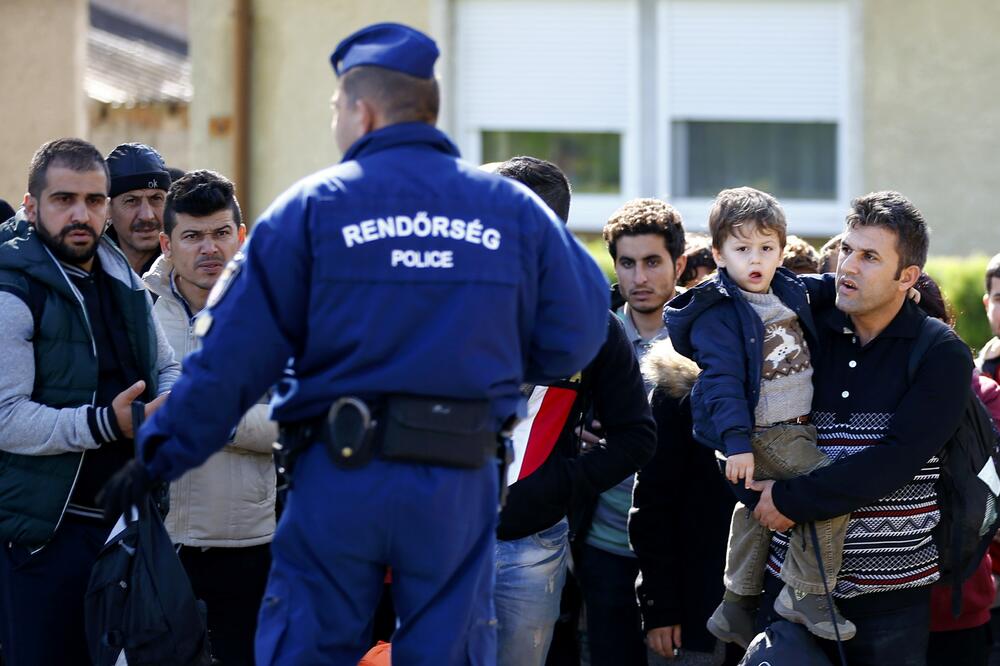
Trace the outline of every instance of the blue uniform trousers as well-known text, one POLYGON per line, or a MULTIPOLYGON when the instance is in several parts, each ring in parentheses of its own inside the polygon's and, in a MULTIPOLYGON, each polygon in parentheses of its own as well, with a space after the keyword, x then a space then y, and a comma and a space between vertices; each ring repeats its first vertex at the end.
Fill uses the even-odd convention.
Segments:
POLYGON ((493 610, 493 570, 499 475, 494 464, 472 471, 375 459, 360 470, 342 470, 332 463, 322 446, 313 446, 297 462, 292 489, 272 546, 272 568, 260 614, 256 642, 256 657, 258 666, 320 664, 355 666, 369 645, 373 617, 381 592, 386 566, 392 566, 392 591, 399 624, 392 641, 392 660, 397 664, 438 666, 495 664, 496 657, 496 623, 493 610))

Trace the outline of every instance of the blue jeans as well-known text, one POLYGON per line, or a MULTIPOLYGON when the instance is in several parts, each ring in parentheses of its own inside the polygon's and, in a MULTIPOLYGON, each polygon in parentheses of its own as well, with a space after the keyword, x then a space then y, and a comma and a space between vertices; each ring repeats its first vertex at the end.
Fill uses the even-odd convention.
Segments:
POLYGON ((564 518, 553 526, 535 534, 520 539, 496 542, 496 575, 494 599, 498 622, 498 666, 543 666, 551 641, 555 623, 559 616, 561 595, 566 577, 568 553, 568 521, 564 518))
POLYGON ((386 566, 392 566, 392 596, 399 624, 392 638, 392 662, 416 666, 492 666, 496 659, 496 622, 493 611, 495 538, 498 510, 498 470, 492 463, 477 469, 460 469, 375 459, 361 469, 345 470, 334 465, 321 445, 308 448, 296 464, 294 483, 272 545, 272 567, 260 612, 255 648, 258 666, 321 664, 355 666, 370 645, 375 611, 382 593, 386 566))

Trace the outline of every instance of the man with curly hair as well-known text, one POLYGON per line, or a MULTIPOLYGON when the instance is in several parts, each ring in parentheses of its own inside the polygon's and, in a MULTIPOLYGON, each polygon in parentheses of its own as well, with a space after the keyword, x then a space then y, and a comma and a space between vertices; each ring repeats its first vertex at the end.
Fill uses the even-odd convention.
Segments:
MULTIPOLYGON (((645 664, 647 655, 634 588, 639 569, 637 559, 628 542, 627 523, 635 475, 631 475, 616 486, 601 494, 592 511, 584 512, 574 533, 578 534, 576 567, 586 607, 590 655, 592 665, 645 664)), ((655 342, 666 338, 666 330, 662 319, 663 307, 676 293, 677 280, 685 266, 685 236, 680 214, 670 205, 657 199, 642 198, 629 201, 613 214, 604 228, 603 235, 614 262, 620 296, 626 301, 616 311, 640 361, 655 342)), ((595 433, 582 433, 587 445, 603 446, 604 431, 594 427, 595 433)))

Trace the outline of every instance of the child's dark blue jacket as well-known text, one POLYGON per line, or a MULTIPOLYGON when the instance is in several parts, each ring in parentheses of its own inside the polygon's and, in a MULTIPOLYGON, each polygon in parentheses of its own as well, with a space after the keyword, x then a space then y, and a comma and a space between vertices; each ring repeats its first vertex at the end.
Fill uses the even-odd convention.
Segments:
MULTIPOLYGON (((759 399, 763 356, 764 324, 723 267, 714 277, 672 299, 664 309, 664 320, 675 350, 693 360, 703 369, 691 392, 694 437, 700 442, 729 455, 750 452, 755 410, 759 399)), ((833 276, 803 278, 779 266, 772 281, 771 289, 798 317, 811 350, 815 348, 816 330, 809 301, 829 301, 833 292, 833 276)))

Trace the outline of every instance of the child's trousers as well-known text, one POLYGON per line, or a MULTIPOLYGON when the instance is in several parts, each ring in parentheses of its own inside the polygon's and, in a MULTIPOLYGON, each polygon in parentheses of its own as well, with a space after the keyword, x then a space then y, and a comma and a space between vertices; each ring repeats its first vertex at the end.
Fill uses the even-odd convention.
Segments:
MULTIPOLYGON (((849 515, 815 522, 822 558, 824 572, 820 571, 807 525, 796 525, 791 533, 788 551, 781 572, 782 580, 797 591, 813 594, 824 594, 823 572, 831 592, 836 584, 836 577, 841 565, 844 541, 849 515)), ((752 441, 755 480, 782 480, 808 473, 831 462, 816 446, 816 429, 811 425, 779 424, 757 432, 752 441)), ((727 589, 742 596, 757 596, 763 590, 763 578, 771 537, 770 531, 755 520, 751 512, 740 502, 734 509, 729 538, 724 583, 727 589)))

